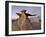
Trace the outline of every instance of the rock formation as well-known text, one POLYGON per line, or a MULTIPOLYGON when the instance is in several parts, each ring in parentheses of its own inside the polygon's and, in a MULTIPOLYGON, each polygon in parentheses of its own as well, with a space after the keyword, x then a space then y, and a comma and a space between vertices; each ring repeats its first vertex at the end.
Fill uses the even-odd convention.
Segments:
POLYGON ((14 24, 12 24, 16 26, 13 26, 13 30, 32 30, 32 26, 31 22, 28 17, 29 16, 36 16, 34 15, 33 15, 26 13, 26 10, 22 10, 21 13, 16 13, 19 17, 19 21, 18 19, 15 23, 14 21, 14 24))

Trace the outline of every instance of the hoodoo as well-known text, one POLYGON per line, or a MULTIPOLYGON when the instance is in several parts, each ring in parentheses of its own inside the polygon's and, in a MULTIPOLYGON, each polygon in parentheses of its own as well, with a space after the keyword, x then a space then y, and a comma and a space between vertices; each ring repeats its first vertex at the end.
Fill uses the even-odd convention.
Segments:
POLYGON ((22 10, 21 13, 15 13, 19 16, 19 20, 15 23, 17 23, 15 26, 15 30, 31 30, 32 29, 32 25, 30 20, 29 20, 28 16, 34 16, 36 15, 32 15, 28 13, 26 13, 26 10, 22 10))

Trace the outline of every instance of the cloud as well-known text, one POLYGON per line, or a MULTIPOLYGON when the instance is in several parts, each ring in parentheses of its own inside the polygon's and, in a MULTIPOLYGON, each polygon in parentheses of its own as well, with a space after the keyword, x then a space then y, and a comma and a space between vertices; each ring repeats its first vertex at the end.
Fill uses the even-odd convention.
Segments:
POLYGON ((20 17, 17 15, 16 15, 12 17, 12 19, 16 19, 20 17))

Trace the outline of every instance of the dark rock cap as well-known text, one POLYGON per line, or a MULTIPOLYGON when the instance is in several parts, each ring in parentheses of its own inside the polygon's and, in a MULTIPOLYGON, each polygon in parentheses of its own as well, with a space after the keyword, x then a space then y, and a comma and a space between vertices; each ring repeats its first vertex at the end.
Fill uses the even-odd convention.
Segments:
POLYGON ((21 12, 26 12, 26 10, 21 10, 21 12))

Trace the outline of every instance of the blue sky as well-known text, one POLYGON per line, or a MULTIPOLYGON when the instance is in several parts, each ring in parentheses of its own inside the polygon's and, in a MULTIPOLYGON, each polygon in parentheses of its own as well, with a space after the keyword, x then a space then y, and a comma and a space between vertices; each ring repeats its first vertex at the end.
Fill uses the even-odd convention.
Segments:
POLYGON ((42 15, 41 14, 41 7, 29 6, 17 6, 13 5, 11 6, 12 18, 14 18, 14 19, 18 17, 16 13, 19 13, 22 9, 23 11, 23 9, 28 11, 26 12, 34 15, 35 14, 38 16, 42 15))

